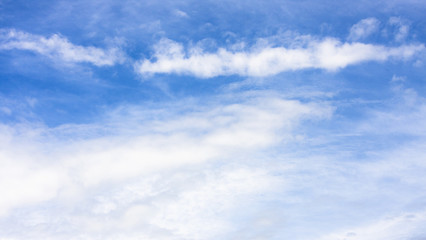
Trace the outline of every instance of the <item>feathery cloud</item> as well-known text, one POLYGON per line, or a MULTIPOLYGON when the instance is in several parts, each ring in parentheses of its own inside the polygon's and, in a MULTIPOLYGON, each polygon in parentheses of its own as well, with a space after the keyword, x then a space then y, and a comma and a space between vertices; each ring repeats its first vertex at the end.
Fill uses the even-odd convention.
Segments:
POLYGON ((398 27, 395 33, 395 41, 400 42, 406 39, 408 35, 410 28, 406 21, 398 17, 391 17, 389 20, 389 24, 392 26, 398 27))
POLYGON ((376 18, 366 18, 353 25, 350 30, 349 37, 348 35, 348 40, 354 41, 361 40, 366 38, 375 32, 378 31, 380 23, 376 18))
MULTIPOLYGON (((5 214, 14 207, 48 200, 56 196, 61 188, 65 193, 74 184, 90 187, 95 187, 102 183, 124 181, 156 170, 171 169, 189 164, 197 164, 216 159, 226 159, 238 153, 254 151, 273 146, 286 137, 291 137, 291 130, 304 118, 323 118, 329 116, 332 110, 327 106, 306 104, 298 101, 262 97, 253 102, 226 105, 173 117, 174 120, 144 121, 142 130, 138 113, 130 109, 136 116, 125 120, 122 112, 108 118, 116 120, 115 134, 68 142, 59 142, 56 151, 45 154, 42 146, 53 144, 57 141, 42 137, 51 134, 55 136, 87 134, 87 128, 83 126, 63 127, 56 129, 48 129, 29 127, 25 130, 27 136, 21 136, 16 129, 6 126, 0 129, 2 146, 0 152, 2 165, 0 177, 2 184, 0 190, 5 196, 0 201, 0 214, 5 214), (135 123, 131 136, 123 131, 135 123), (18 151, 15 146, 25 147, 20 156, 13 153, 18 151)), ((110 124, 99 126, 104 131, 114 129, 110 124)), ((96 125, 89 128, 96 129, 96 125)))
POLYGON ((87 47, 75 45, 68 41, 65 37, 55 34, 47 38, 43 36, 31 34, 13 29, 0 29, 0 50, 23 50, 35 52, 53 59, 70 63, 87 62, 97 66, 110 66, 124 61, 124 54, 117 48, 111 48, 106 50, 90 46, 87 47))

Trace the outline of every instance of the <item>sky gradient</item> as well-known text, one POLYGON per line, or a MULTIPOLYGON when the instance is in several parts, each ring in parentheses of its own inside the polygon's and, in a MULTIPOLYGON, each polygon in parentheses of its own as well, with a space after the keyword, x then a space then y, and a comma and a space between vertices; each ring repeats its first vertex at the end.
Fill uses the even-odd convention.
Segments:
POLYGON ((426 238, 426 36, 426 3, 420 0, 336 1, 288 0, 272 1, 170 1, 100 0, 51 1, 0 0, 0 240, 44 239, 103 240, 163 239, 168 240, 250 239, 333 240, 418 240, 426 238))

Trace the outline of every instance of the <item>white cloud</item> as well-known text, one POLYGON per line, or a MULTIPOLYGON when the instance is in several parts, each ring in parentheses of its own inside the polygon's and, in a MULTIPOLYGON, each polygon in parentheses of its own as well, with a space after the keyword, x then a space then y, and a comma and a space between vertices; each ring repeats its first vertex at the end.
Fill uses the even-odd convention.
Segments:
POLYGON ((18 206, 37 203, 49 200, 56 196, 57 191, 62 185, 62 177, 59 169, 51 166, 43 165, 36 165, 34 161, 37 159, 31 158, 31 162, 13 161, 11 157, 1 153, 0 155, 2 167, 0 170, 0 190, 2 194, 0 201, 0 216, 7 213, 12 209, 18 206))
POLYGON ((287 101, 269 98, 260 100, 254 105, 236 104, 210 109, 181 117, 172 117, 173 120, 162 122, 145 123, 144 128, 153 132, 131 137, 120 137, 104 139, 96 139, 80 143, 68 150, 74 154, 66 154, 65 161, 70 168, 79 168, 78 177, 79 181, 88 186, 109 180, 120 180, 155 170, 190 164, 201 163, 209 160, 227 158, 232 155, 247 151, 254 151, 271 146, 282 140, 301 118, 312 116, 326 117, 330 113, 331 109, 302 104, 296 101, 287 101))
POLYGON ((271 239, 276 238, 317 239, 321 236, 331 236, 324 239, 368 239, 366 235, 381 236, 393 227, 399 227, 398 232, 408 237, 418 233, 424 222, 424 214, 415 207, 411 218, 397 217, 390 221, 382 221, 389 211, 404 212, 407 205, 414 206, 424 199, 425 168, 423 144, 377 152, 367 159, 351 161, 339 146, 328 143, 326 148, 319 152, 317 146, 296 148, 280 143, 287 141, 298 146, 296 135, 300 134, 298 126, 304 121, 328 118, 333 111, 327 103, 314 103, 283 99, 268 92, 253 96, 232 96, 234 100, 220 98, 220 102, 200 103, 188 109, 188 102, 183 101, 175 105, 146 109, 139 107, 125 107, 110 112, 105 121, 90 125, 63 126, 55 129, 6 127, 1 128, 0 147, 3 180, 0 189, 6 200, 0 201, 1 219, 10 231, 0 230, 0 235, 22 239, 144 239, 271 239))
POLYGON ((126 183, 118 185, 113 185, 107 190, 100 192, 95 201, 85 200, 90 203, 87 209, 92 209, 96 210, 95 214, 86 214, 76 215, 72 221, 72 225, 91 236, 90 239, 116 239, 123 235, 122 239, 133 239, 132 235, 141 238, 170 239, 215 239, 227 233, 234 231, 235 223, 231 220, 237 212, 251 206, 261 199, 266 199, 279 189, 283 190, 283 183, 281 177, 270 175, 268 168, 253 168, 239 165, 210 167, 203 165, 203 167, 184 169, 177 171, 159 172, 138 177, 136 181, 126 183))
POLYGON ((177 9, 173 11, 174 15, 178 16, 179 17, 185 18, 189 18, 188 14, 185 12, 181 10, 177 9))
POLYGON ((38 131, 32 131, 29 129, 19 129, 22 127, 12 128, 0 124, 0 145, 0 162, 2 167, 0 169, 0 191, 2 196, 0 199, 0 216, 7 214, 9 211, 18 206, 42 202, 50 199, 56 196, 58 188, 62 186, 63 181, 63 173, 56 165, 51 163, 47 164, 44 158, 40 153, 40 145, 36 142, 32 142, 34 135, 38 135, 38 131), (25 136, 21 136, 23 130, 28 132, 25 136))
POLYGON ((108 122, 91 125, 62 126, 54 129, 37 126, 2 126, 0 152, 0 191, 3 197, 0 201, 0 221, 9 222, 11 231, 0 230, 0 235, 13 237, 39 239, 79 238, 86 239, 138 239, 142 237, 160 239, 207 239, 233 231, 232 213, 237 208, 254 204, 259 197, 263 198, 279 184, 280 178, 269 174, 267 168, 246 166, 247 162, 260 152, 278 145, 284 140, 293 138, 295 127, 306 119, 322 119, 330 116, 332 109, 326 104, 304 103, 261 94, 257 96, 240 96, 241 103, 199 104, 188 112, 185 100, 180 105, 144 110, 139 107, 124 107, 107 115, 108 122), (110 133, 99 135, 89 133, 98 131, 110 133), (146 116, 156 116, 147 120, 146 116))
POLYGON ((207 78, 224 75, 259 76, 267 76, 277 74, 281 72, 313 68, 325 69, 333 71, 350 65, 368 61, 385 61, 390 58, 403 59, 407 59, 424 49, 424 45, 404 45, 397 47, 387 47, 379 45, 367 44, 355 42, 351 43, 342 43, 336 39, 328 38, 320 41, 316 40, 312 40, 306 44, 306 47, 299 47, 291 48, 266 46, 253 48, 247 51, 230 51, 220 47, 216 52, 212 53, 206 52, 199 48, 191 48, 185 51, 182 44, 166 39, 161 40, 155 47, 155 52, 152 60, 145 59, 138 62, 135 66, 136 71, 142 74, 154 74, 158 73, 192 75, 198 77, 207 78))
POLYGON ((407 37, 408 36, 410 27, 409 26, 404 20, 398 17, 392 17, 389 19, 389 23, 392 27, 393 26, 397 27, 397 31, 395 33, 395 41, 399 42, 404 41, 407 37))
POLYGON ((406 81, 406 77, 402 76, 399 76, 393 75, 391 81, 392 83, 397 82, 404 82, 406 81))
POLYGON ((348 38, 348 40, 354 41, 361 40, 366 38, 375 32, 377 32, 379 28, 380 23, 378 19, 372 18, 367 18, 360 21, 351 27, 350 32, 348 38))
MULTIPOLYGON (((327 106, 321 106, 317 104, 305 104, 297 101, 260 97, 244 103, 217 106, 211 109, 204 108, 189 114, 169 116, 172 120, 145 120, 141 119, 147 112, 141 114, 130 109, 126 110, 134 114, 133 118, 123 117, 121 112, 108 117, 118 122, 99 126, 80 126, 60 127, 56 129, 47 129, 32 126, 19 130, 9 127, 3 127, 0 152, 1 166, 0 174, 1 181, 0 190, 3 196, 0 202, 0 213, 5 214, 17 206, 41 202, 54 198, 62 188, 60 196, 74 195, 76 190, 95 187, 107 182, 117 182, 124 181, 158 170, 170 169, 193 164, 198 164, 217 159, 227 159, 273 146, 287 137, 291 137, 291 131, 302 118, 325 118, 333 111, 327 106), (101 131, 110 131, 115 128, 110 136, 87 137, 88 133, 97 127, 101 131), (58 141, 57 136, 63 135, 66 140, 58 141), (87 136, 79 140, 78 135, 87 136), (14 154, 21 151, 22 155, 14 154), (25 150, 18 150, 21 146, 25 150), (48 151, 45 149, 58 149, 48 151)), ((157 117, 162 116, 154 109, 150 114, 156 113, 157 117)))
POLYGON ((267 194, 279 187, 283 187, 280 177, 272 176, 263 169, 241 168, 228 169, 217 172, 209 172, 204 183, 182 192, 177 199, 169 199, 165 204, 158 205, 159 213, 154 216, 151 222, 158 226, 169 230, 185 239, 200 239, 213 238, 227 232, 233 232, 233 223, 227 219, 230 211, 235 211, 238 205, 247 206, 251 204, 256 196, 267 194))
POLYGON ((59 35, 55 34, 47 38, 43 36, 30 34, 12 29, 0 29, 0 50, 15 50, 13 49, 32 51, 50 58, 70 63, 86 62, 91 63, 97 66, 110 66, 123 61, 124 59, 123 53, 117 48, 111 48, 106 50, 90 46, 88 47, 80 46, 72 44, 65 38, 59 35))

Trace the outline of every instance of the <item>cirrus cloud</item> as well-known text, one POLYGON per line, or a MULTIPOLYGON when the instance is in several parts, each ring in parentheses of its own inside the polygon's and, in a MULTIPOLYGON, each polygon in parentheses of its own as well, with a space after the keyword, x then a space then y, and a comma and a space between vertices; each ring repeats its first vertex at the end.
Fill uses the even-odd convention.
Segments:
POLYGON ((15 50, 13 49, 31 51, 46 56, 53 59, 70 63, 87 62, 97 66, 111 66, 117 63, 120 63, 124 61, 124 54, 117 48, 111 48, 106 50, 90 46, 86 47, 72 44, 67 38, 54 34, 50 37, 46 37, 15 30, 16 29, 0 29, 0 50, 15 50))
POLYGON ((356 41, 357 40, 363 39, 369 36, 378 30, 380 23, 376 18, 366 18, 353 25, 350 30, 350 32, 348 38, 350 40, 356 41))

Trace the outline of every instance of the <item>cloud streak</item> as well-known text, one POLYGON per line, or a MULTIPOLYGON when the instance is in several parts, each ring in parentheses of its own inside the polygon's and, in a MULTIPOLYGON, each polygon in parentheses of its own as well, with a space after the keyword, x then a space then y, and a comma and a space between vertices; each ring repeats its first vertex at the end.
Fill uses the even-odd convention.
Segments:
POLYGON ((15 30, 16 29, 0 29, 0 50, 20 50, 31 51, 50 58, 69 63, 76 63, 85 62, 90 63, 96 66, 111 66, 117 63, 122 63, 124 60, 124 56, 120 49, 116 48, 111 48, 106 50, 90 46, 86 47, 72 44, 67 38, 54 34, 50 37, 46 37, 15 30))
POLYGON ((376 61, 381 62, 392 58, 400 60, 408 59, 417 53, 424 50, 424 44, 402 45, 398 47, 388 47, 380 45, 366 44, 357 42, 349 43, 343 43, 336 39, 329 38, 320 41, 316 40, 312 40, 307 43, 305 47, 285 48, 287 47, 272 47, 268 46, 255 48, 245 51, 232 51, 224 48, 220 48, 215 52, 211 53, 199 48, 190 48, 185 51, 182 44, 166 39, 161 40, 155 47, 155 52, 152 59, 144 59, 138 62, 135 66, 136 71, 142 74, 156 74, 160 73, 167 74, 191 75, 202 78, 209 78, 219 76, 236 75, 245 76, 260 77, 274 75, 282 72, 309 69, 322 69, 333 71, 352 65, 369 61, 376 61))

